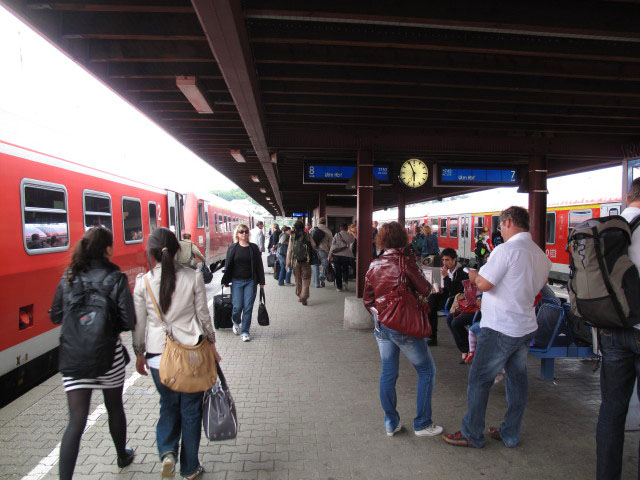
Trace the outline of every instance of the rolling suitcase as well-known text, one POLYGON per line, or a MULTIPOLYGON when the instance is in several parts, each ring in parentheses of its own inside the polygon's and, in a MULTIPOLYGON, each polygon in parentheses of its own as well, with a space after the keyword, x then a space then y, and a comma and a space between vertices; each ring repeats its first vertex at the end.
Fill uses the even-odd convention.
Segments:
POLYGON ((231 328, 233 324, 232 321, 232 310, 233 310, 231 298, 231 293, 224 294, 224 285, 220 294, 214 296, 214 329, 231 328))

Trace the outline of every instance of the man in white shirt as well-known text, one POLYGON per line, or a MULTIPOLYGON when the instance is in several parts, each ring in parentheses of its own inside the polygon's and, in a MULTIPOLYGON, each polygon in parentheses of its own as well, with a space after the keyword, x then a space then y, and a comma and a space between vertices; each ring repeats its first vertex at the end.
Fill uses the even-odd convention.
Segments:
POLYGON ((444 437, 445 442, 458 446, 472 446, 480 449, 484 444, 485 414, 490 390, 498 373, 504 368, 506 375, 507 412, 500 428, 488 428, 491 437, 502 441, 508 447, 514 447, 518 444, 527 396, 528 381, 526 367, 528 348, 537 328, 534 306, 535 298, 546 282, 552 265, 544 252, 534 243, 529 232, 529 213, 521 207, 511 206, 500 214, 500 226, 505 243, 495 248, 486 264, 479 271, 471 270, 468 277, 483 292, 481 330, 468 380, 468 408, 462 424, 462 430, 444 437))
MULTIPOLYGON (((597 452, 597 480, 617 480, 621 479, 624 441, 624 432, 628 408, 636 380, 640 381, 637 368, 640 358, 640 324, 632 328, 600 329, 600 343, 602 355, 602 363, 600 371, 600 377, 602 400, 599 413, 596 436, 597 452)), ((632 182, 627 197, 627 208, 620 214, 630 223, 640 215, 640 177, 632 182)), ((631 260, 640 271, 640 226, 633 233, 628 253, 631 260)))
POLYGON ((264 243, 265 241, 265 236, 263 231, 264 223, 260 220, 256 225, 256 227, 250 231, 250 243, 253 243, 257 245, 261 253, 264 253, 265 249, 264 243))

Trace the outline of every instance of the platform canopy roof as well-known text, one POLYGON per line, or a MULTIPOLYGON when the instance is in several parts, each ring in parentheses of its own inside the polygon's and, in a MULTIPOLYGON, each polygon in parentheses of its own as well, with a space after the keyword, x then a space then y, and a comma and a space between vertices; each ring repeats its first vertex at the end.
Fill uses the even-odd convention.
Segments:
MULTIPOLYGON (((372 149, 374 162, 390 162, 396 170, 406 158, 419 157, 430 163, 437 161, 525 164, 530 155, 546 155, 551 176, 619 163, 623 158, 639 156, 640 118, 640 2, 633 0, 577 1, 451 1, 445 2, 230 0, 101 0, 46 2, 34 0, 3 0, 6 5, 201 157, 232 180, 275 215, 305 210, 318 204, 318 191, 328 192, 328 205, 356 205, 343 186, 303 185, 303 160, 355 160, 357 149, 372 149), (214 113, 198 114, 176 84, 176 76, 195 76, 214 113), (239 149, 247 163, 238 163, 229 152, 239 149)), ((407 202, 428 200, 469 190, 428 186, 406 192, 407 202)), ((375 208, 396 205, 399 183, 375 191, 375 208)))

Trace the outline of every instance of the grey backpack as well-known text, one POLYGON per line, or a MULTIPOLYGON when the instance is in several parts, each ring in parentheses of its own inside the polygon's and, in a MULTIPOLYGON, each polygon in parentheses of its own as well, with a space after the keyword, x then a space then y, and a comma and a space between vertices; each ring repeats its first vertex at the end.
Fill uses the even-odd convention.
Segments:
POLYGON ((632 233, 640 222, 640 216, 629 223, 621 216, 614 215, 591 219, 580 224, 571 232, 568 239, 567 248, 570 258, 570 277, 568 288, 572 312, 577 317, 597 328, 628 328, 640 323, 640 278, 638 270, 627 253, 631 242, 632 233))

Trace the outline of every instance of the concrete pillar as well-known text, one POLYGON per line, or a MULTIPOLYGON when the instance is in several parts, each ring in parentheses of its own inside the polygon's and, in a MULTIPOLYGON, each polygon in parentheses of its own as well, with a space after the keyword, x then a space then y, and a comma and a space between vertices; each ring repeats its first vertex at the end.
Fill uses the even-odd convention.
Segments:
POLYGON ((358 238, 357 247, 356 288, 358 298, 362 298, 363 294, 365 276, 372 259, 373 237, 372 221, 373 205, 373 169, 372 152, 369 150, 359 150, 357 158, 357 238, 358 238))
POLYGON ((530 225, 530 231, 534 242, 544 251, 546 250, 546 220, 547 198, 548 191, 547 188, 547 164, 546 157, 539 155, 530 157, 528 171, 528 185, 530 225))
POLYGON ((324 192, 320 192, 322 193, 319 193, 318 213, 318 217, 325 217, 326 220, 326 193, 324 192))
POLYGON ((398 223, 399 223, 404 226, 405 225, 406 217, 405 213, 406 211, 406 197, 404 192, 398 192, 397 196, 398 200, 397 199, 398 211, 398 223))

